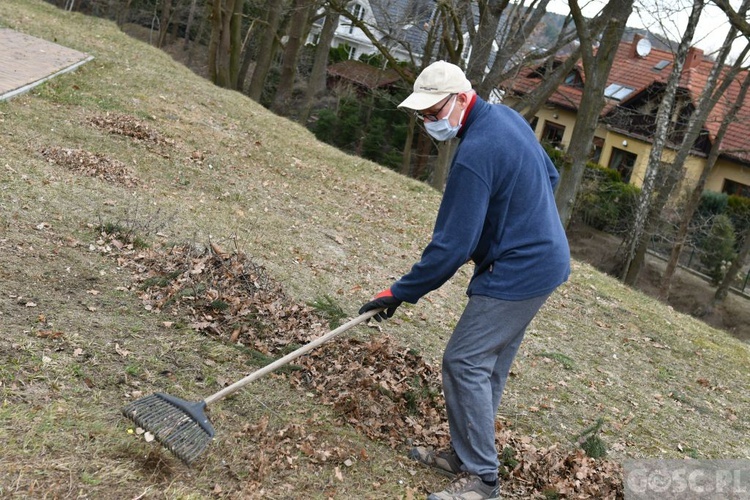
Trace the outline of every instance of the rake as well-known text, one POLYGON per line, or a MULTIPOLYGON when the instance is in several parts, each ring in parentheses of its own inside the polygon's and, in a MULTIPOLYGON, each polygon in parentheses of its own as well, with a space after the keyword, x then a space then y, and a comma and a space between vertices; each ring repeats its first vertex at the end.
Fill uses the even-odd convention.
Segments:
POLYGON ((234 393, 255 380, 273 371, 346 331, 352 327, 369 319, 383 309, 370 310, 275 361, 257 370, 238 381, 199 402, 192 402, 164 393, 156 393, 136 400, 122 408, 122 414, 143 429, 151 433, 155 439, 159 442, 187 465, 191 465, 208 446, 214 437, 215 431, 204 411, 207 406, 234 393))

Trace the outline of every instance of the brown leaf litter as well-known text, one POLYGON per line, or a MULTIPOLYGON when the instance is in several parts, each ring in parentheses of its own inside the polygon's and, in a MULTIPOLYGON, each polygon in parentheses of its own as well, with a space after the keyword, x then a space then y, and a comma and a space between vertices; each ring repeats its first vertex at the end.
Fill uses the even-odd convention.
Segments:
MULTIPOLYGON (((126 246, 117 254, 118 264, 133 271, 137 293, 146 309, 185 318, 193 328, 224 342, 239 342, 262 357, 277 358, 325 333, 328 327, 324 318, 309 306, 296 303, 287 296, 280 285, 272 280, 264 268, 240 252, 226 252, 213 245, 203 248, 184 244, 164 250, 132 250, 126 246)), ((295 360, 297 369, 289 371, 287 376, 291 384, 306 392, 315 392, 318 401, 332 406, 340 419, 371 439, 401 450, 410 443, 441 448, 449 445, 449 435, 440 386, 440 372, 412 350, 399 345, 389 336, 379 334, 365 340, 349 338, 325 345, 295 360)), ((496 438, 502 460, 503 490, 525 498, 548 498, 554 494, 566 498, 623 498, 622 467, 612 460, 590 458, 580 449, 564 449, 557 445, 545 448, 535 448, 530 437, 518 434, 498 420, 496 438)), ((297 424, 271 434, 263 432, 263 421, 242 431, 263 440, 254 457, 258 469, 269 473, 288 469, 290 458, 302 454, 315 462, 350 456, 351 450, 342 449, 340 443, 320 443, 297 424)))
POLYGON ((139 141, 155 144, 171 144, 174 142, 164 137, 156 130, 132 116, 128 115, 106 113, 108 114, 93 116, 87 122, 99 129, 111 134, 124 136, 139 141))
POLYGON ((100 179, 109 183, 122 185, 126 187, 136 187, 141 183, 138 179, 124 163, 118 160, 110 158, 105 155, 90 152, 85 150, 55 147, 41 149, 41 154, 50 162, 68 169, 75 173, 100 179))

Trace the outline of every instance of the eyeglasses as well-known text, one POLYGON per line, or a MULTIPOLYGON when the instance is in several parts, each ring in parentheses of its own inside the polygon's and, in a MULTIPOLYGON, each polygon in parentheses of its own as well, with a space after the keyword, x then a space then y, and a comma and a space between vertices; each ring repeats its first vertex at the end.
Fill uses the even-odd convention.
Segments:
POLYGON ((447 99, 443 104, 436 112, 432 113, 427 113, 423 114, 417 111, 413 112, 418 120, 434 122, 439 120, 438 116, 442 111, 446 105, 450 102, 451 98, 458 94, 450 94, 447 99))

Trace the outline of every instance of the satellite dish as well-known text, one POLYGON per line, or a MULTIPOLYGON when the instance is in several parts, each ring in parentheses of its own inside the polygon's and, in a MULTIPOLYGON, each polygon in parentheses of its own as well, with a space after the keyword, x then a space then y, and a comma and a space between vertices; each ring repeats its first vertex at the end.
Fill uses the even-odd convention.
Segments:
POLYGON ((650 53, 652 46, 650 41, 646 38, 642 38, 637 42, 636 49, 637 55, 644 58, 650 53))

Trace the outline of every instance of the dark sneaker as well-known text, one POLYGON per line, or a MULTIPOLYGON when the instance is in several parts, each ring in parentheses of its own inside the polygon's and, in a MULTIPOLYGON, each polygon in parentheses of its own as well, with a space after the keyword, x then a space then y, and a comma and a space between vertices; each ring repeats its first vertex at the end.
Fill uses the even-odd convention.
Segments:
POLYGON ((456 479, 441 492, 433 493, 428 496, 426 500, 499 500, 499 484, 495 486, 489 486, 484 483, 481 478, 475 475, 462 475, 456 479))
POLYGON ((462 463, 453 450, 449 451, 436 451, 430 448, 420 447, 413 447, 409 453, 409 458, 413 459, 434 469, 439 473, 452 478, 462 472, 461 467, 462 463))

